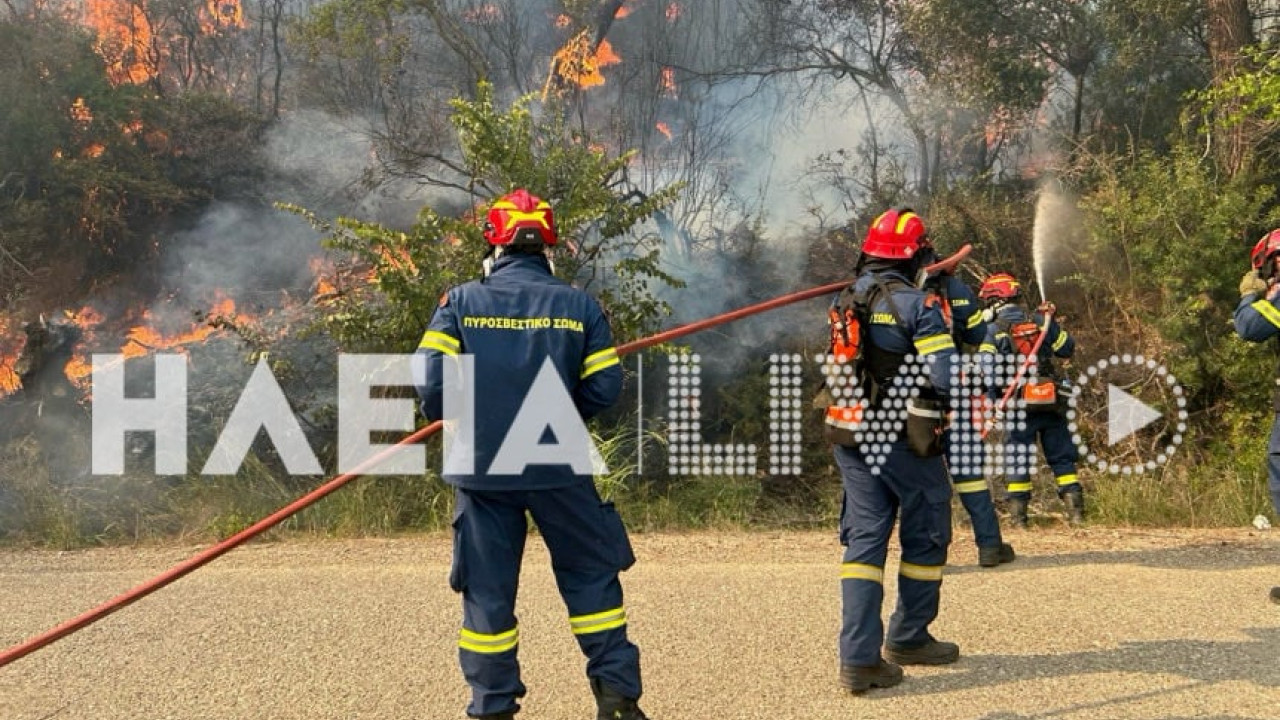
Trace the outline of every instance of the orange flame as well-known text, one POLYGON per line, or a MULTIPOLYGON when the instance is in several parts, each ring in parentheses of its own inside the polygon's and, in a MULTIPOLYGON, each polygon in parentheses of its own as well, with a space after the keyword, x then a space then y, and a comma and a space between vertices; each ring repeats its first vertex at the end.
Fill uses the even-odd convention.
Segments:
MULTIPOLYGON (((203 342, 221 330, 220 321, 228 319, 238 322, 252 321, 252 316, 237 313, 234 301, 227 297, 219 295, 201 321, 188 323, 186 327, 168 333, 156 327, 158 321, 150 309, 142 312, 143 323, 129 329, 118 353, 125 358, 139 357, 158 351, 174 351, 185 354, 187 345, 203 342)), ((65 376, 81 390, 88 390, 92 372, 90 349, 97 329, 104 321, 104 315, 87 305, 79 311, 66 313, 69 320, 81 328, 83 336, 64 367, 65 376)))
POLYGON ((333 262, 327 258, 318 256, 312 258, 308 264, 315 278, 314 299, 318 302, 339 295, 339 289, 335 278, 336 274, 336 268, 333 262))
POLYGON ((664 15, 667 21, 673 22, 680 18, 683 14, 683 9, 679 3, 675 2, 671 2, 665 7, 664 15))
MULTIPOLYGON (((358 300, 362 291, 379 286, 380 271, 397 272, 415 276, 419 271, 406 248, 393 248, 382 246, 378 251, 378 256, 372 264, 350 261, 340 262, 326 256, 314 257, 308 262, 314 277, 312 303, 325 304, 349 295, 358 300)), ((455 236, 447 236, 444 241, 457 246, 462 240, 455 236)))
POLYGON ((92 372, 92 366, 88 359, 88 356, 82 352, 78 352, 75 356, 68 360, 64 367, 64 374, 71 383, 82 390, 87 390, 92 372))
POLYGON ((72 119, 77 125, 86 126, 93 122, 93 115, 85 100, 81 97, 77 97, 72 103, 69 112, 72 119))
POLYGON ((133 327, 128 331, 125 343, 120 351, 126 358, 142 356, 154 351, 165 350, 174 350, 184 352, 183 346, 195 343, 202 343, 219 330, 212 322, 216 318, 236 318, 235 302, 229 298, 221 297, 208 312, 209 321, 193 324, 185 330, 168 335, 151 326, 153 317, 150 311, 144 312, 143 318, 148 324, 133 327))
POLYGON ((67 311, 64 313, 68 320, 84 331, 91 331, 105 321, 105 317, 98 311, 90 306, 84 306, 78 311, 67 311))
POLYGON ((598 46, 594 46, 590 30, 584 29, 578 33, 562 48, 553 55, 552 68, 544 93, 544 98, 556 78, 581 88, 588 88, 602 85, 605 81, 601 68, 621 62, 621 58, 616 54, 608 40, 602 40, 598 46))
POLYGON ((624 18, 628 16, 632 13, 632 8, 625 4, 620 6, 619 6, 614 15, 614 19, 620 19, 624 18))
POLYGON ((105 318, 100 312, 90 306, 84 306, 78 311, 65 311, 66 318, 81 330, 81 339, 73 351, 73 355, 64 366, 64 374, 73 384, 82 389, 87 389, 92 370, 92 366, 88 359, 88 348, 97 326, 104 322, 105 318))
POLYGON ((674 68, 670 67, 663 67, 660 74, 660 85, 663 94, 672 97, 678 97, 678 88, 674 76, 674 68))
MULTIPOLYGON (((164 48, 156 43, 156 29, 152 25, 148 0, 85 0, 82 22, 96 32, 96 51, 107 65, 108 77, 113 84, 144 84, 159 75, 159 62, 166 53, 164 48)), ((242 0, 202 0, 197 9, 197 21, 202 34, 208 36, 220 35, 232 30, 246 28, 246 23, 242 0)))
POLYGON ((7 315, 0 314, 0 399, 19 390, 22 386, 21 380, 16 371, 16 365, 22 349, 27 338, 17 330, 16 325, 7 315))
POLYGON ((17 374, 13 369, 13 363, 17 361, 12 359, 7 358, 0 358, 0 398, 12 394, 22 387, 21 380, 17 374))
POLYGON ((378 250, 381 257, 381 264, 411 274, 417 274, 418 270, 409 253, 406 248, 398 248, 394 249, 383 246, 378 250))
POLYGON ((611 44, 608 40, 602 40, 596 50, 594 56, 594 60, 597 67, 604 67, 617 64, 621 62, 621 58, 615 53, 611 44))
POLYGON ((555 19, 554 23, 557 28, 567 28, 573 21, 569 15, 564 14, 560 14, 555 19))
POLYGON ((657 122, 655 128, 660 132, 670 141, 673 137, 671 130, 668 124, 664 122, 657 122))
POLYGON ((245 27, 244 13, 240 0, 206 0, 204 6, 200 8, 199 19, 202 32, 206 35, 215 35, 225 29, 237 29, 245 27))
POLYGON ((108 76, 113 84, 133 83, 142 84, 155 77, 158 71, 152 54, 152 29, 144 0, 89 0, 85 5, 84 23, 97 32, 97 50, 107 64, 108 76))

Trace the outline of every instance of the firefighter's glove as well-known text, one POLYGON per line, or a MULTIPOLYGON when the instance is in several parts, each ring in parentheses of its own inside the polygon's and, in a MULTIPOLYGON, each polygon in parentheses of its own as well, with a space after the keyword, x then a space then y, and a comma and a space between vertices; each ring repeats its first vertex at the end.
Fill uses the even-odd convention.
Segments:
POLYGON ((1049 315, 1056 314, 1056 306, 1054 303, 1046 301, 1041 303, 1037 308, 1038 312, 1044 315, 1049 315))
POLYGON ((1251 269, 1246 272, 1242 278, 1239 287, 1241 298, 1252 294, 1262 294, 1266 292, 1268 288, 1268 282, 1257 275, 1256 270, 1251 269))

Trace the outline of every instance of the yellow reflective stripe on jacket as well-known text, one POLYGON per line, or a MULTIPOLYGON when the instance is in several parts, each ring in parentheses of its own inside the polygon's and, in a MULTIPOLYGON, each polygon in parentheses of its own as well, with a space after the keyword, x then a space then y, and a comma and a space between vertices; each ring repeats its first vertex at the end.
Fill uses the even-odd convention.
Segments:
POLYGON ((912 579, 922 581, 942 581, 944 565, 919 565, 902 561, 900 565, 900 575, 912 579))
POLYGON ((569 619, 573 634, 578 635, 601 632, 623 626, 627 623, 625 608, 620 607, 594 614, 570 617, 569 619))
POLYGON ((978 351, 981 353, 996 353, 998 349, 994 344, 983 342, 985 343, 980 344, 978 351))
POLYGON ((841 569, 841 579, 852 579, 865 580, 883 584, 883 568, 872 565, 860 563, 847 562, 842 564, 841 569))
POLYGON ((1007 488, 1008 492, 1030 492, 1032 489, 1032 483, 1029 481, 1023 481, 1021 482, 1011 482, 1007 483, 1007 488))
POLYGON ((976 312, 970 316, 966 323, 967 329, 973 329, 983 322, 981 313, 976 313, 976 312))
POLYGON ((457 355, 461 349, 460 341, 442 332, 429 330, 424 333, 419 345, 420 349, 425 348, 438 350, 447 355, 457 355))
POLYGON ((1059 350, 1068 342, 1068 334, 1060 329, 1058 337, 1054 342, 1051 347, 1053 351, 1059 350))
POLYGON ((950 335, 945 333, 934 335, 914 340, 914 344, 918 352, 922 357, 936 352, 950 348, 954 349, 954 342, 950 335))
POLYGON ((985 492, 988 488, 988 484, 984 478, 979 480, 959 482, 955 483, 955 488, 958 494, 966 494, 978 492, 985 492))
POLYGON ((1251 304, 1250 306, 1276 327, 1280 328, 1280 311, 1268 300, 1264 299, 1260 299, 1251 304))
POLYGON ((615 365, 619 365, 619 361, 616 348, 612 347, 592 354, 585 359, 581 373, 580 379, 585 378, 599 371, 615 365))
POLYGON ((460 630, 459 647, 472 652, 484 654, 493 654, 505 652, 514 649, 518 643, 518 628, 495 634, 483 634, 463 628, 460 630))
POLYGON ((1074 473, 1069 474, 1065 474, 1056 478, 1056 481, 1059 486, 1063 486, 1078 483, 1078 476, 1074 473))

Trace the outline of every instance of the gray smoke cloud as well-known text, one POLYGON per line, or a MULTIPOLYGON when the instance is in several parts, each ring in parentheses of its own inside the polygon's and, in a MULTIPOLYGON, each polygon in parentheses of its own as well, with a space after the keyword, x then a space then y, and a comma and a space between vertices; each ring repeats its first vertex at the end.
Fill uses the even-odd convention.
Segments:
POLYGON ((262 304, 272 303, 282 291, 298 295, 306 293, 312 284, 313 274, 306 260, 321 252, 318 233, 303 219, 268 206, 226 202, 219 202, 212 205, 191 228, 175 234, 170 243, 172 249, 164 258, 164 281, 197 302, 220 292, 262 304))
POLYGON ((401 178, 383 178, 375 173, 377 159, 370 121, 336 117, 318 110, 304 110, 286 114, 267 134, 263 151, 270 179, 254 192, 255 201, 223 201, 214 203, 192 226, 174 235, 166 245, 164 276, 171 289, 193 298, 207 298, 217 291, 267 307, 282 293, 308 293, 315 279, 307 260, 324 254, 321 234, 302 218, 274 206, 274 202, 298 205, 328 221, 342 214, 400 229, 411 228, 422 205, 458 203, 452 195, 401 178))
POLYGON ((318 212, 323 216, 348 215, 404 230, 413 224, 421 207, 429 204, 436 208, 465 207, 467 198, 460 192, 434 188, 408 178, 392 176, 380 172, 379 157, 374 138, 378 131, 374 120, 361 117, 338 117, 319 110, 305 109, 288 113, 268 132, 263 152, 276 180, 262 191, 272 201, 294 203, 318 212))
MULTIPOLYGON (((751 82, 737 85, 738 97, 719 97, 720 105, 734 110, 723 122, 730 124, 733 142, 725 146, 723 162, 733 162, 738 171, 728 178, 728 189, 741 213, 737 226, 702 222, 686 216, 679 228, 660 215, 656 226, 666 242, 667 269, 689 285, 682 289, 661 289, 661 294, 674 308, 673 323, 691 322, 808 287, 810 247, 829 229, 824 223, 843 225, 848 219, 847 199, 835 191, 816 186, 806 172, 816 156, 855 149, 866 129, 865 115, 851 113, 853 93, 839 88, 797 109, 792 92, 755 92, 751 82)), ((824 351, 825 300, 820 299, 780 308, 712 330, 688 341, 692 347, 714 349, 702 354, 705 373, 727 378, 750 368, 762 368, 769 355, 803 346, 824 351)))

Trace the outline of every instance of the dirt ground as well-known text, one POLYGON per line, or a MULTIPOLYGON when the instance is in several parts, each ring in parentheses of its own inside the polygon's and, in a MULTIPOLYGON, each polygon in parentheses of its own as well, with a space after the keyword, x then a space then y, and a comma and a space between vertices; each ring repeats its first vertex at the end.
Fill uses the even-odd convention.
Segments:
MULTIPOLYGON (((973 718, 1008 720, 1036 718, 1280 718, 1280 606, 1267 602, 1268 588, 1280 583, 1280 533, 1241 531, 1129 531, 1042 529, 1010 536, 1022 557, 1001 569, 978 569, 972 543, 958 530, 935 634, 961 644, 962 661, 945 668, 909 668, 903 685, 856 698, 842 694, 837 687, 838 548, 834 532, 636 535, 637 565, 624 576, 631 635, 641 648, 647 689, 643 705, 654 720, 973 718)), ((0 719, 11 720, 462 718, 467 692, 455 663, 460 601, 448 588, 449 537, 434 535, 396 540, 295 541, 247 546, 70 637, 0 669, 0 719)), ((184 559, 199 548, 171 547, 70 552, 0 551, 0 645, 10 646, 89 609, 184 559)), ((519 609, 528 720, 589 720, 595 712, 543 546, 532 541, 527 554, 519 609)))

